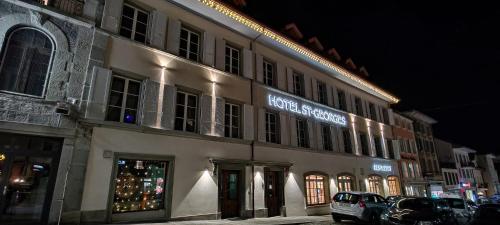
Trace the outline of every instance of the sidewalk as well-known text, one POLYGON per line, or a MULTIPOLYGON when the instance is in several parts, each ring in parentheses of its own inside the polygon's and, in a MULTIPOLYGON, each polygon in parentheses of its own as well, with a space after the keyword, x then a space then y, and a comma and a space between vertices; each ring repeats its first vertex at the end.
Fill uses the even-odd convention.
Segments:
POLYGON ((221 220, 209 220, 187 221, 164 222, 162 223, 148 223, 134 224, 137 225, 293 225, 297 224, 318 225, 329 225, 333 224, 331 216, 327 215, 323 216, 306 216, 284 217, 260 218, 255 218, 243 220, 231 220, 227 219, 221 220))

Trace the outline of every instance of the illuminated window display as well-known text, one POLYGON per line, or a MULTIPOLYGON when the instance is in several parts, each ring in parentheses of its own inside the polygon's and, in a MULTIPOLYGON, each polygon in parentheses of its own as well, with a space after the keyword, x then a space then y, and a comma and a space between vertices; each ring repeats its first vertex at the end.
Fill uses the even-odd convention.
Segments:
POLYGON ((113 201, 113 213, 119 213, 139 211, 149 211, 153 210, 164 209, 166 175, 167 171, 167 162, 163 161, 149 160, 142 160, 122 159, 120 158, 117 162, 117 170, 115 191, 113 201))
POLYGON ((390 195, 401 195, 399 181, 397 177, 393 176, 390 176, 386 179, 388 180, 389 194, 390 195))
POLYGON ((342 175, 337 177, 338 186, 338 190, 341 191, 354 191, 355 189, 354 187, 355 181, 354 177, 349 175, 342 175))

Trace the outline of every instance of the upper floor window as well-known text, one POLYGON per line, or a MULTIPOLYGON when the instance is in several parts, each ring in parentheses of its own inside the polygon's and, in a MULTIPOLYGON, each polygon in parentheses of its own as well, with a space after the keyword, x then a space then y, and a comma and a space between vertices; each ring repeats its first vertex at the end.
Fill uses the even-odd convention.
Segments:
POLYGON ((138 108, 140 95, 141 85, 140 81, 119 76, 115 75, 112 78, 111 87, 107 109, 106 120, 133 124, 137 123, 138 108))
POLYGON ((187 59, 195 61, 199 61, 200 59, 200 34, 197 32, 186 27, 182 27, 180 35, 179 55, 187 59))
POLYGON ((376 112, 376 108, 374 104, 373 103, 369 103, 370 119, 375 120, 377 120, 376 112))
POLYGON ((275 68, 274 64, 269 61, 265 60, 263 62, 263 80, 265 84, 269 86, 276 87, 277 80, 276 79, 275 68))
POLYGON ((4 50, 0 67, 0 90, 41 97, 43 96, 46 85, 54 49, 54 43, 46 34, 36 29, 28 27, 22 27, 16 29, 9 33, 4 44, 4 50))
POLYGON ((333 151, 333 147, 331 135, 331 128, 329 125, 325 124, 321 124, 321 132, 323 143, 323 149, 329 151, 333 151))
POLYGON ((305 119, 301 118, 297 118, 296 121, 297 139, 297 145, 300 147, 308 148, 309 147, 308 132, 307 126, 307 122, 305 119))
POLYGON ((382 158, 384 157, 382 146, 382 141, 380 137, 376 136, 374 136, 374 142, 375 146, 376 154, 377 157, 382 158))
POLYGON ((368 136, 364 133, 360 132, 359 137, 360 137, 360 141, 361 151, 363 155, 370 156, 368 142, 368 136))
POLYGON ((120 35, 142 43, 146 43, 146 38, 148 22, 148 12, 138 8, 129 4, 124 4, 122 13, 120 31, 120 35))
POLYGON ((240 54, 240 50, 232 46, 228 45, 226 45, 225 50, 225 71, 234 74, 239 75, 240 73, 240 54))
POLYGON ((304 79, 304 78, 303 74, 298 73, 294 71, 293 74, 293 93, 296 95, 303 97, 305 96, 304 79))
POLYGON ((326 105, 328 104, 327 89, 326 83, 318 81, 317 83, 318 101, 320 103, 326 105))
POLYGON ((344 152, 348 153, 352 153, 352 149, 351 138, 350 134, 349 129, 346 128, 342 128, 342 133, 344 149, 344 152))
POLYGON ((175 118, 175 122, 174 129, 177 130, 191 132, 195 132, 197 123, 197 100, 198 96, 190 93, 178 91, 177 94, 176 99, 175 118))
POLYGON ((319 174, 311 174, 305 176, 306 196, 306 203, 308 206, 315 205, 325 204, 329 201, 328 178, 327 176, 319 174))
POLYGON ((279 144, 279 116, 277 113, 269 111, 265 113, 266 133, 266 142, 275 143, 279 144))
POLYGON ((355 97, 355 114, 360 115, 358 116, 363 116, 363 110, 361 98, 357 97, 355 97))
POLYGON ((240 138, 241 122, 241 110, 239 105, 229 103, 225 103, 225 137, 238 138, 240 138))
POLYGON ((392 140, 390 139, 386 139, 386 141, 388 149, 389 158, 391 159, 395 159, 394 149, 392 144, 392 140))
POLYGON ((344 91, 339 89, 337 92, 339 104, 339 109, 345 111, 347 111, 347 106, 346 95, 344 91))

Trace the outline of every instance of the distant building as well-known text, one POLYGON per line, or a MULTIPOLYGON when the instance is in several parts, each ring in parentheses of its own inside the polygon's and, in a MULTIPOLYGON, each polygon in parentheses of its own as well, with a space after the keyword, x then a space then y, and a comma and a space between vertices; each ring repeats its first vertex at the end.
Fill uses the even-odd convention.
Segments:
POLYGON ((487 190, 485 191, 484 195, 489 196, 496 194, 500 194, 500 191, 499 172, 495 167, 494 160, 498 159, 495 155, 491 154, 485 154, 483 155, 477 155, 477 159, 476 160, 478 167, 482 169, 483 174, 484 186, 487 190))
POLYGON ((448 194, 452 194, 459 195, 460 187, 460 178, 456 163, 452 144, 443 140, 437 138, 433 139, 435 144, 439 162, 441 169, 444 182, 444 192, 448 194))
POLYGON ((482 177, 480 168, 477 167, 476 162, 476 151, 470 148, 458 145, 453 147, 453 151, 458 172, 459 176, 460 186, 460 193, 466 198, 473 201, 476 201, 478 196, 478 192, 482 192, 485 191, 483 178, 482 177))

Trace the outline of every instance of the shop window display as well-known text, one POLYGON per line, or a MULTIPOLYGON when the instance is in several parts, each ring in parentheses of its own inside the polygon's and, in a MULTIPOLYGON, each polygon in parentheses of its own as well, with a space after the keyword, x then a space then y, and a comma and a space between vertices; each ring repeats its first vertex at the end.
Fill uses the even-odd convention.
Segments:
POLYGON ((165 202, 165 188, 167 168, 167 162, 154 160, 143 160, 119 159, 117 162, 117 173, 115 183, 116 183, 114 196, 113 213, 120 213, 140 211, 147 211, 164 209, 165 202))

